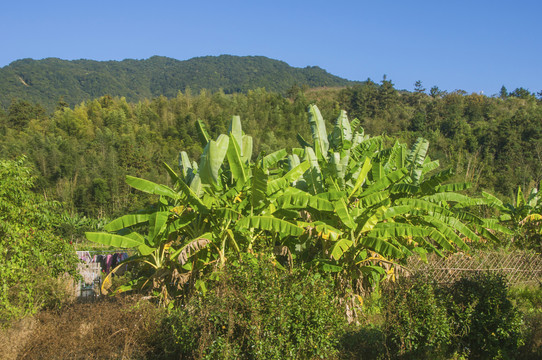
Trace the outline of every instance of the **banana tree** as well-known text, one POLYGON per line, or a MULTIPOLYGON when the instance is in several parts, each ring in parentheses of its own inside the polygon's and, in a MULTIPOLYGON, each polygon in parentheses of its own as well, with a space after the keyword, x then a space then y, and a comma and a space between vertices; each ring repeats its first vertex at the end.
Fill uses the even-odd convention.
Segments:
POLYGON ((542 200, 537 188, 532 188, 527 198, 519 185, 516 196, 515 204, 508 203, 504 204, 501 200, 487 193, 483 193, 483 196, 493 203, 496 209, 500 212, 499 222, 510 228, 512 236, 510 244, 522 248, 531 248, 539 251, 542 247, 541 243, 542 237, 542 200))
MULTIPOLYGON (((211 139, 202 122, 198 121, 200 136, 205 145, 199 163, 190 161, 186 153, 181 151, 179 158, 179 174, 164 163, 173 183, 171 187, 128 176, 127 183, 135 189, 159 196, 159 201, 153 208, 120 217, 106 226, 107 233, 86 233, 87 238, 92 241, 116 247, 137 249, 137 255, 126 261, 142 263, 147 271, 120 291, 149 288, 159 292, 161 299, 167 303, 185 290, 198 289, 205 292, 205 283, 201 276, 222 268, 229 258, 237 256, 240 252, 253 251, 254 246, 271 247, 277 239, 301 235, 305 230, 293 220, 278 216, 282 210, 277 200, 309 167, 309 163, 305 161, 286 171, 281 164, 286 162, 286 150, 280 150, 252 162, 252 139, 243 133, 239 117, 234 116, 227 135, 221 135, 215 140, 211 139)), ((104 281, 105 287, 110 281, 104 281)))
POLYGON ((477 206, 491 204, 485 199, 472 198, 457 192, 469 188, 469 183, 442 184, 452 176, 452 171, 433 172, 439 167, 438 161, 432 161, 427 155, 428 141, 420 138, 409 150, 405 145, 397 143, 390 148, 384 148, 382 136, 371 138, 365 135, 356 120, 350 123, 343 111, 337 119, 333 131, 325 138, 325 123, 315 105, 309 107, 309 120, 312 131, 312 144, 298 136, 303 149, 294 149, 294 155, 309 162, 311 166, 296 186, 306 193, 328 201, 332 204, 332 208, 308 209, 317 236, 303 237, 288 246, 324 270, 347 273, 353 279, 365 277, 378 281, 387 275, 393 277, 400 262, 416 253, 423 257, 430 251, 444 256, 447 252, 469 250, 468 242, 480 240, 480 235, 490 239, 497 240, 490 230, 507 231, 495 221, 481 218, 469 210, 477 206))

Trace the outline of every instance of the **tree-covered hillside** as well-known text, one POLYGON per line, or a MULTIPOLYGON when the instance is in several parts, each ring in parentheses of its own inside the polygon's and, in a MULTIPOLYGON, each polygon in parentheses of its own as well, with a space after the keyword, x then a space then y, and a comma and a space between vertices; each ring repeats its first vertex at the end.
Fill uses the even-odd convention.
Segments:
POLYGON ((396 90, 390 81, 385 80, 378 84, 371 82, 344 88, 332 88, 290 91, 288 96, 262 89, 250 90, 246 93, 226 94, 220 91, 182 92, 171 98, 163 96, 132 103, 124 98, 104 96, 71 107, 60 102, 54 112, 48 113, 42 105, 22 100, 13 101, 5 111, 0 110, 0 158, 15 159, 22 154, 26 155, 40 173, 37 184, 43 194, 64 202, 69 211, 98 217, 115 215, 141 205, 125 182, 125 174, 167 184, 167 176, 161 165, 162 160, 175 167, 180 149, 187 151, 190 157, 197 160, 201 151, 195 124, 199 118, 206 124, 213 138, 225 132, 233 115, 241 116, 244 131, 254 138, 254 154, 299 146, 295 134, 300 133, 306 140, 310 134, 306 111, 309 104, 317 104, 327 122, 336 119, 341 109, 346 109, 350 119, 358 118, 366 133, 372 135, 389 135, 411 144, 420 136, 430 140, 429 156, 440 161, 442 167, 454 169, 456 181, 470 181, 474 192, 487 191, 511 202, 519 185, 527 193, 530 188, 538 187, 542 178, 542 101, 533 94, 514 91, 491 97, 461 92, 446 93, 435 89, 428 94, 422 91, 406 92, 396 90))
POLYGON ((238 56, 222 55, 217 57, 211 56, 194 58, 184 61, 158 56, 143 60, 104 61, 80 60, 70 61, 53 58, 39 60, 25 59, 16 61, 5 67, 0 69, 0 105, 7 107, 14 98, 40 103, 48 110, 52 110, 61 98, 71 106, 105 95, 123 96, 129 101, 134 101, 161 96, 172 97, 189 88, 198 93, 202 88, 213 92, 222 89, 225 93, 246 92, 251 89, 262 88, 283 94, 294 85, 311 87, 332 86, 345 86, 354 83, 330 74, 318 67, 294 68, 284 62, 260 56, 238 56))

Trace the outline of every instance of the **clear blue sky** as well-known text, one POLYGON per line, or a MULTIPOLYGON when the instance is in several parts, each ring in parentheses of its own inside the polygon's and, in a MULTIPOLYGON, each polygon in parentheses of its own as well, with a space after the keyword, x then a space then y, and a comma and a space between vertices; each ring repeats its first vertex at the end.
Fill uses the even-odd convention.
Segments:
POLYGON ((55 57, 66 59, 122 60, 126 58, 143 59, 157 54, 183 60, 199 56, 227 54, 238 55, 260 55, 284 61, 295 67, 319 66, 336 75, 352 80, 372 79, 378 83, 385 73, 399 89, 412 90, 415 81, 420 80, 427 89, 435 85, 446 91, 461 89, 470 92, 483 92, 488 95, 496 94, 503 84, 510 91, 520 86, 535 92, 542 91, 542 0, 502 1, 498 0, 442 1, 392 0, 374 1, 311 0, 239 1, 235 0, 207 1, 72 0, 68 1, 20 0, 3 2, 0 6, 0 68, 17 59, 55 57))

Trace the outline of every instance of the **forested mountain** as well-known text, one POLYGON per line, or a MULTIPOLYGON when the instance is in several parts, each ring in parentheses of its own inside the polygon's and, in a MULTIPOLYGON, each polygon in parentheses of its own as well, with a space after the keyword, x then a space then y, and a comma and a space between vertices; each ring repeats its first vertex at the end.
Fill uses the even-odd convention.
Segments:
POLYGON ((61 98, 71 106, 105 95, 124 97, 129 101, 134 101, 161 96, 172 97, 189 88, 196 93, 203 89, 214 92, 221 89, 227 94, 239 92, 246 92, 251 89, 263 88, 267 90, 284 94, 295 85, 313 87, 351 85, 355 83, 330 74, 318 67, 294 68, 284 62, 260 56, 240 56, 222 55, 217 57, 211 56, 193 58, 182 62, 171 58, 155 56, 145 60, 126 59, 122 61, 64 60, 53 58, 39 60, 25 59, 16 61, 0 69, 0 103, 5 109, 14 98, 40 103, 48 110, 52 110, 61 98))

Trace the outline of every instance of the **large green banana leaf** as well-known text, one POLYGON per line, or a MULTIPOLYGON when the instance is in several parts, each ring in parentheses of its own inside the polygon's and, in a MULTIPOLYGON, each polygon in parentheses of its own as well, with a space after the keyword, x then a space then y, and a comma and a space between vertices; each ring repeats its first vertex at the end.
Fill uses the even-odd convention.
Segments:
POLYGON ((172 189, 164 185, 159 184, 143 179, 127 175, 126 180, 127 184, 138 190, 148 193, 152 194, 165 196, 174 199, 178 199, 178 194, 172 189))
POLYGON ((334 202, 334 204, 335 210, 338 216, 344 225, 346 225, 348 228, 353 229, 356 227, 356 223, 352 217, 347 205, 346 204, 344 200, 345 199, 340 199, 334 202))
POLYGON ((206 126, 199 118, 196 123, 197 128, 198 132, 198 135, 200 139, 202 146, 206 146, 206 145, 211 139, 207 131, 206 126))
POLYGON ((443 235, 445 236, 448 241, 453 243, 461 249, 465 251, 469 251, 469 248, 459 236, 455 233, 453 228, 449 227, 448 225, 441 221, 433 217, 426 216, 428 217, 423 217, 425 221, 430 224, 436 229, 443 235))
POLYGON ((192 180, 190 187, 181 179, 177 175, 169 166, 167 163, 163 163, 163 165, 166 169, 175 183, 179 186, 179 189, 182 194, 188 198, 188 204, 193 207, 197 208, 200 212, 204 213, 208 213, 208 207, 201 201, 197 192, 201 189, 201 185, 199 175, 200 174, 196 174, 192 180), (194 186, 194 189, 191 187, 194 186))
POLYGON ((370 159, 367 157, 365 159, 360 172, 357 176, 355 184, 352 190, 349 195, 349 199, 350 198, 355 195, 356 195, 357 192, 361 187, 366 180, 368 172, 369 172, 372 166, 370 159))
POLYGON ((387 206, 382 206, 368 214, 359 218, 358 222, 358 226, 357 228, 360 235, 372 230, 384 217, 386 212, 388 208, 387 206))
POLYGON ((336 260, 338 261, 348 250, 353 244, 352 240, 342 238, 335 242, 331 250, 331 257, 336 260))
POLYGON ((321 211, 334 211, 334 205, 329 201, 325 199, 318 197, 314 196, 310 194, 300 190, 294 191, 292 187, 282 195, 276 199, 277 206, 278 204, 280 208, 291 209, 304 209, 308 207, 321 211))
POLYGON ((225 135, 220 135, 217 141, 212 140, 208 142, 201 156, 199 171, 200 178, 203 184, 213 185, 215 187, 219 187, 219 170, 220 170, 226 155, 228 149, 229 137, 225 135))
POLYGON ((407 173, 407 168, 403 168, 392 172, 383 177, 371 185, 360 194, 359 197, 363 197, 384 189, 393 184, 399 181, 404 178, 407 173))
POLYGON ((114 232, 126 228, 143 223, 148 222, 150 217, 151 217, 152 213, 148 212, 140 212, 142 213, 131 214, 125 215, 113 220, 104 227, 105 231, 114 232))
POLYGON ((314 149, 317 157, 327 159, 327 154, 329 147, 328 136, 326 130, 325 123, 321 114, 317 106, 315 105, 309 105, 309 123, 311 130, 314 143, 314 149))
POLYGON ((252 208, 255 209, 262 207, 266 203, 267 199, 268 187, 268 176, 263 170, 258 167, 255 167, 252 172, 251 203, 252 208))
POLYGON ((263 167, 264 169, 268 169, 274 166, 281 160, 287 157, 287 152, 285 149, 281 149, 265 156, 263 159, 263 167))
POLYGON ((272 180, 268 182, 267 190, 269 195, 275 193, 280 190, 285 188, 293 182, 298 179, 309 169, 310 165, 308 161, 304 161, 289 171, 283 176, 281 178, 272 180))
POLYGON ((254 228, 263 230, 267 230, 277 234, 281 237, 290 236, 300 236, 304 231, 304 229, 296 225, 284 220, 278 219, 274 217, 270 216, 248 216, 238 221, 236 226, 240 229, 247 229, 254 228))
POLYGON ((249 163, 252 156, 253 148, 253 141, 252 137, 247 135, 243 135, 242 138, 241 157, 244 163, 247 164, 249 163))
POLYGON ((188 155, 185 151, 181 151, 179 155, 179 167, 181 171, 184 180, 189 182, 192 179, 189 179, 189 175, 193 175, 193 170, 190 159, 189 159, 188 155))
POLYGON ((120 248, 130 248, 137 247, 145 243, 138 239, 131 238, 126 236, 119 235, 100 232, 86 232, 85 234, 86 238, 90 241, 109 246, 120 248))
POLYGON ((373 251, 385 257, 393 258, 397 259, 402 258, 404 254, 399 248, 387 241, 383 239, 372 237, 365 236, 360 239, 357 246, 361 246, 373 251))
POLYGON ((425 160, 429 145, 429 143, 426 139, 418 138, 411 149, 407 156, 406 160, 409 165, 409 174, 415 184, 418 184, 421 179, 423 169, 422 168, 425 160))
POLYGON ((339 151, 337 150, 348 149, 351 147, 352 137, 352 130, 345 111, 341 110, 340 114, 337 119, 334 127, 331 134, 329 136, 329 142, 334 150, 339 151))
POLYGON ((240 117, 236 115, 237 116, 233 116, 230 122, 229 130, 229 134, 233 136, 237 142, 237 143, 241 148, 242 146, 242 138, 243 134, 241 122, 240 117))
POLYGON ((247 181, 248 176, 246 166, 243 161, 241 155, 239 144, 237 140, 231 132, 229 136, 229 141, 227 153, 227 157, 231 172, 234 180, 241 186, 247 181))
POLYGON ((149 242, 151 246, 157 246, 160 238, 160 234, 164 231, 167 225, 170 213, 169 211, 158 211, 153 213, 149 220, 149 242))
POLYGON ((370 237, 385 238, 408 237, 423 237, 427 236, 430 232, 428 229, 414 225, 403 223, 390 222, 386 223, 380 222, 373 227, 373 229, 366 235, 370 237))

